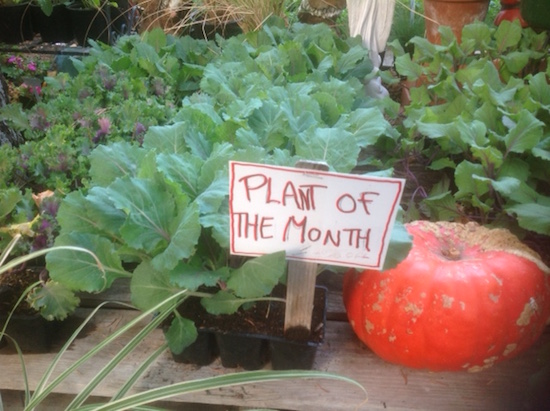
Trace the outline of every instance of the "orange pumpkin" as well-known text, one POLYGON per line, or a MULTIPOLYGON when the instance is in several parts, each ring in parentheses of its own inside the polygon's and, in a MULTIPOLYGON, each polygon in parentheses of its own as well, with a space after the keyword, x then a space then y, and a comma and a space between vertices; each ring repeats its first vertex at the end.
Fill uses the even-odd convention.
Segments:
POLYGON ((344 302, 350 323, 357 336, 381 358, 397 364, 436 371, 449 370, 479 371, 505 359, 513 357, 529 348, 541 335, 550 317, 550 270, 535 252, 524 245, 508 231, 503 229, 490 229, 474 224, 418 221, 407 225, 407 230, 413 237, 413 246, 407 258, 394 268, 383 272, 368 270, 359 273, 354 270, 348 271, 344 277, 344 302))

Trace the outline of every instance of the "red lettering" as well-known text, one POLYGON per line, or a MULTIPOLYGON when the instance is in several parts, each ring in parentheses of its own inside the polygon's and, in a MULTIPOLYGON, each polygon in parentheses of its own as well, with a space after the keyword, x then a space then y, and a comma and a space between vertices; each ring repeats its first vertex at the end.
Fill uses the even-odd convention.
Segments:
POLYGON ((289 180, 285 185, 282 195, 282 203, 285 207, 287 204, 287 198, 293 199, 298 209, 302 210, 303 208, 298 200, 298 196, 295 188, 293 183, 289 180))
POLYGON ((300 188, 298 192, 299 194, 302 207, 301 209, 310 210, 316 210, 315 199, 315 188, 327 188, 327 186, 310 184, 312 185, 303 185, 299 186, 300 188), (303 188, 307 189, 304 191, 301 189, 303 188))
POLYGON ((246 195, 248 201, 251 202, 251 191, 258 190, 266 186, 266 195, 265 199, 266 203, 275 203, 279 204, 280 202, 271 198, 271 179, 262 174, 253 174, 241 178, 238 181, 243 183, 245 187, 246 195), (254 181, 259 179, 259 182, 254 183, 254 181), (253 179, 253 181, 249 180, 253 179))
POLYGON ((241 212, 233 214, 236 219, 236 232, 238 238, 253 238, 256 242, 259 238, 264 239, 274 238, 272 234, 265 232, 274 226, 270 223, 273 219, 273 217, 261 217, 260 219, 258 214, 250 215, 249 213, 241 212))
POLYGON ((336 239, 334 239, 333 234, 331 230, 328 230, 326 233, 323 243, 323 245, 327 245, 329 241, 331 242, 333 246, 339 247, 340 245, 340 230, 337 230, 336 233, 336 239))
POLYGON ((370 251, 370 236, 371 230, 370 228, 366 230, 365 235, 361 236, 361 229, 354 228, 356 229, 343 229, 342 231, 349 233, 348 240, 348 245, 356 248, 357 249, 361 248, 361 243, 364 242, 364 247, 363 247, 366 251, 370 251))
POLYGON ((296 228, 301 229, 300 238, 300 242, 303 243, 305 242, 305 232, 306 234, 305 228, 306 230, 307 217, 304 217, 301 222, 296 221, 295 217, 291 216, 288 220, 283 233, 283 241, 287 241, 290 237, 290 231, 292 228, 296 228))
POLYGON ((351 213, 355 212, 356 208, 356 203, 352 196, 349 194, 344 194, 338 198, 337 201, 336 206, 339 211, 343 213, 351 213), (345 210, 343 204, 344 200, 348 200, 351 201, 351 205, 348 205, 345 210))
POLYGON ((309 241, 315 242, 319 240, 321 237, 321 230, 320 230, 316 228, 313 228, 308 231, 308 237, 309 241))
POLYGON ((275 218, 271 217, 262 217, 260 225, 260 237, 263 239, 268 239, 273 238, 273 235, 266 234, 263 229, 265 229, 273 227, 273 224, 268 224, 267 221, 271 221, 275 218))
POLYGON ((366 196, 371 195, 376 196, 380 195, 379 193, 375 192, 362 192, 360 196, 357 200, 358 202, 362 204, 366 214, 370 216, 370 212, 368 208, 368 205, 374 201, 371 199, 366 198, 366 196))

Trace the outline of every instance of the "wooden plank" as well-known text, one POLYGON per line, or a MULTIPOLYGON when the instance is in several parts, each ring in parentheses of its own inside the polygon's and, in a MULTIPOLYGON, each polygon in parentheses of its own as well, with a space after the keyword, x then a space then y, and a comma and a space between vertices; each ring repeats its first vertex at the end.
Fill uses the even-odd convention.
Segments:
POLYGON ((96 294, 83 292, 79 294, 80 302, 80 307, 95 307, 106 301, 111 301, 116 303, 108 305, 108 307, 117 308, 124 308, 119 303, 130 303, 130 278, 119 278, 113 282, 110 288, 101 293, 96 294))
MULTIPOLYGON (((153 405, 165 411, 238 411, 242 409, 241 407, 231 407, 223 405, 200 404, 194 403, 179 403, 163 401, 157 401, 153 405)), ((0 393, 0 411, 24 411, 25 407, 24 398, 24 393, 20 391, 5 390, 0 393)), ((57 411, 64 410, 69 405, 73 398, 73 395, 54 393, 46 398, 35 411, 57 411)), ((96 403, 106 402, 109 398, 101 397, 92 397, 89 402, 96 403)))
MULTIPOLYGON (((352 410, 457 410, 470 409, 496 411, 537 410, 536 405, 547 404, 550 399, 550 382, 543 380, 544 390, 537 392, 530 381, 545 366, 538 361, 543 348, 550 343, 550 329, 532 349, 516 358, 479 373, 434 373, 402 367, 384 362, 359 342, 346 322, 329 321, 326 330, 326 340, 317 353, 314 369, 338 374, 356 379, 369 391, 369 401, 363 405, 363 394, 353 386, 329 380, 295 381, 281 381, 200 392, 173 399, 173 403, 183 402, 253 408, 265 408, 306 411, 311 410, 331 411, 352 410)), ((223 368, 218 360, 206 368, 174 363, 167 351, 149 368, 145 376, 137 382, 136 389, 140 391, 183 380, 191 380, 240 371, 223 368)), ((65 368, 112 332, 137 314, 128 310, 106 310, 101 311, 84 336, 76 341, 63 359, 56 373, 65 368)), ((156 330, 150 338, 124 362, 94 394, 103 397, 113 395, 117 388, 151 351, 163 343, 162 330, 156 330)), ((88 363, 56 389, 57 393, 74 395, 82 390, 86 382, 96 374, 110 356, 123 347, 128 336, 116 342, 98 358, 88 363)), ((9 354, 9 347, 0 350, 0 389, 18 391, 24 386, 17 355, 9 354)), ((31 388, 35 387, 39 378, 55 355, 54 354, 26 355, 25 359, 31 388)), ((83 317, 87 310, 81 309, 78 316, 83 317)))

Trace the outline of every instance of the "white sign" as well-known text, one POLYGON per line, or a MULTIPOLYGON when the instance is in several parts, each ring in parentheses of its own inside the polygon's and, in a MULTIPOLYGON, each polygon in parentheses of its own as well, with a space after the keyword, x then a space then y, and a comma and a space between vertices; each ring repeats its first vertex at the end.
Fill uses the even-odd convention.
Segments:
POLYGON ((238 162, 230 162, 230 237, 232 254, 255 256, 285 250, 289 259, 345 266, 380 269, 384 262, 390 236, 405 183, 403 179, 371 177, 367 176, 238 162))

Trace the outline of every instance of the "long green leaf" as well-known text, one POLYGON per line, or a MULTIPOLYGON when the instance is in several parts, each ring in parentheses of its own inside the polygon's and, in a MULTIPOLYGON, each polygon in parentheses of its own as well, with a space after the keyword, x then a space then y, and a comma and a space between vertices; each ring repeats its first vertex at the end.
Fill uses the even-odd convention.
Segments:
MULTIPOLYGON (((48 381, 51 376, 61 357, 68 349, 84 328, 98 311, 101 308, 109 302, 103 302, 96 307, 73 333, 54 358, 42 376, 36 388, 30 401, 27 402, 27 408, 32 409, 40 403, 55 387, 57 385, 67 377, 57 379, 58 383, 54 385, 52 384, 48 384, 48 381)), ((66 376, 68 376, 73 370, 65 369, 66 376)))
MULTIPOLYGON (((178 395, 187 394, 200 391, 211 390, 219 388, 272 381, 276 381, 292 379, 328 379, 344 382, 359 388, 365 395, 365 402, 368 397, 366 389, 358 382, 350 378, 335 374, 316 371, 284 371, 262 370, 260 371, 251 371, 211 377, 203 379, 182 382, 150 390, 127 397, 102 405, 95 405, 94 411, 114 411, 130 409, 155 401, 167 399, 178 395)), ((75 411, 81 411, 90 410, 90 408, 82 408, 75 411)))
MULTIPOLYGON (((123 347, 88 383, 79 393, 68 406, 68 408, 75 408, 82 405, 97 386, 102 383, 111 371, 122 361, 129 356, 132 351, 154 330, 158 328, 160 325, 171 312, 171 310, 167 310, 162 313, 154 317, 154 319, 145 326, 127 343, 123 347)), ((138 379, 135 375, 129 379, 131 380, 138 379)), ((137 371, 144 370, 142 369, 143 363, 137 371)), ((147 363, 153 360, 150 357, 146 362, 147 363)), ((129 388, 123 387, 124 390, 129 388)))
POLYGON ((61 358, 85 326, 93 317, 102 306, 109 302, 105 302, 94 309, 81 325, 72 335, 56 355, 54 359, 41 379, 31 399, 27 405, 27 410, 32 410, 42 402, 53 390, 73 373, 77 369, 83 364, 103 349, 110 343, 141 322, 149 318, 152 314, 157 312, 162 309, 160 316, 166 318, 175 307, 179 304, 181 299, 188 291, 183 289, 180 293, 174 295, 141 314, 130 321, 126 325, 115 331, 104 340, 82 356, 57 376, 52 382, 48 383, 48 380, 59 363, 61 358))
POLYGON ((8 262, 0 267, 0 275, 22 264, 52 252, 59 251, 64 251, 69 250, 87 253, 93 257, 97 263, 98 267, 102 268, 102 264, 97 258, 94 253, 87 249, 81 247, 71 246, 55 246, 33 252, 13 259, 8 262))
POLYGON ((139 365, 138 369, 134 371, 131 376, 123 385, 118 391, 112 398, 112 400, 116 400, 120 398, 123 398, 126 394, 134 385, 147 369, 161 354, 165 352, 168 347, 168 343, 164 343, 155 351, 144 361, 139 365))

